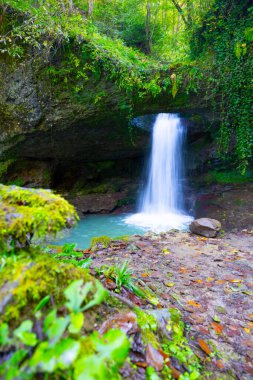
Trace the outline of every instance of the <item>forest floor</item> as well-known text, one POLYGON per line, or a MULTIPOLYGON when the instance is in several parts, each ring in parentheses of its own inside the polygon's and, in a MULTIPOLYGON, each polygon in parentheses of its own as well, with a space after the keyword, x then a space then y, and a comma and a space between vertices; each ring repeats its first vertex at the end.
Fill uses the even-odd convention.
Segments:
POLYGON ((204 365, 206 371, 212 373, 211 379, 253 379, 253 373, 253 245, 253 231, 246 230, 236 233, 228 233, 215 239, 210 239, 183 232, 172 231, 158 235, 150 233, 140 236, 136 235, 131 237, 128 241, 120 240, 111 242, 107 248, 98 245, 91 255, 92 259, 92 271, 104 264, 108 265, 121 264, 127 259, 134 276, 142 280, 159 298, 161 307, 167 308, 176 307, 181 311, 183 320, 185 324, 185 332, 193 350, 204 365))

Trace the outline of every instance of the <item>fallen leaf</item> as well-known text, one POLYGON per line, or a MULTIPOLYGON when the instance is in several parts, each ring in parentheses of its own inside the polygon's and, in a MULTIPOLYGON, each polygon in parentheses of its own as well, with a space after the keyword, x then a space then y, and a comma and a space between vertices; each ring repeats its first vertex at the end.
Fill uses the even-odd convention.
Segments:
POLYGON ((214 281, 214 278, 210 277, 209 278, 208 276, 207 281, 210 282, 214 281))
POLYGON ((251 334, 251 330, 250 329, 245 327, 244 329, 246 333, 251 334))
POLYGON ((253 296, 253 292, 247 291, 242 291, 242 293, 248 295, 253 296))
POLYGON ((227 312, 225 308, 221 306, 216 306, 215 310, 217 310, 215 311, 222 314, 226 314, 227 312))
POLYGON ((223 369, 224 367, 223 363, 221 361, 217 360, 214 362, 219 369, 223 369))
POLYGON ((229 281, 233 283, 239 283, 243 281, 239 279, 233 279, 229 281))
POLYGON ((105 287, 110 290, 115 290, 117 287, 116 283, 112 280, 110 278, 106 278, 105 281, 102 282, 105 287))
POLYGON ((217 334, 221 334, 223 329, 223 328, 220 324, 216 322, 212 322, 212 323, 211 325, 217 334))
POLYGON ((124 314, 125 313, 118 314, 106 320, 102 325, 99 330, 100 334, 104 334, 106 332, 110 329, 114 329, 118 328, 119 329, 126 334, 131 334, 136 333, 139 329, 137 323, 137 318, 134 312, 129 312, 124 314))
POLYGON ((213 318, 214 321, 220 323, 218 322, 222 322, 221 321, 217 315, 214 315, 213 318))
POLYGON ((210 331, 207 329, 201 326, 199 326, 198 328, 198 332, 199 330, 202 334, 209 335, 210 335, 210 331))
POLYGON ((195 281, 198 283, 203 283, 203 280, 199 279, 195 281))
POLYGON ((208 355, 212 354, 211 353, 211 350, 208 345, 204 340, 200 339, 199 338, 198 343, 199 345, 202 350, 208 355))
POLYGON ((145 272, 140 275, 143 277, 149 277, 149 273, 145 272))
POLYGON ((219 284, 223 284, 227 281, 223 280, 217 280, 216 283, 219 284))
POLYGON ((135 362, 134 364, 139 367, 143 368, 147 368, 148 364, 145 362, 135 362))
POLYGON ((188 304, 195 307, 199 308, 202 306, 200 304, 193 300, 191 300, 187 301, 188 304))
POLYGON ((164 366, 164 362, 162 354, 158 351, 149 343, 148 343, 146 347, 146 360, 147 364, 153 367, 158 371, 160 371, 162 370, 164 366))
POLYGON ((168 282, 164 284, 168 287, 172 287, 176 284, 173 282, 168 282))
POLYGON ((165 351, 159 350, 160 354, 162 355, 164 360, 164 364, 168 366, 170 368, 172 377, 177 380, 178 379, 179 379, 181 374, 180 373, 171 363, 169 355, 164 352, 165 351))

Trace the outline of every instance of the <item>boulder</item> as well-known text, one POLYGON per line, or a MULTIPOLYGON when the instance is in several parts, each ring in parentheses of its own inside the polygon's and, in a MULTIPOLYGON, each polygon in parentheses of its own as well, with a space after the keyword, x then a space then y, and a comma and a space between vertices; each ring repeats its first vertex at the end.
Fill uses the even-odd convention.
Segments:
POLYGON ((221 224, 218 220, 207 218, 201 218, 195 220, 191 222, 190 227, 190 231, 195 234, 207 237, 209 238, 216 237, 221 228, 221 224))

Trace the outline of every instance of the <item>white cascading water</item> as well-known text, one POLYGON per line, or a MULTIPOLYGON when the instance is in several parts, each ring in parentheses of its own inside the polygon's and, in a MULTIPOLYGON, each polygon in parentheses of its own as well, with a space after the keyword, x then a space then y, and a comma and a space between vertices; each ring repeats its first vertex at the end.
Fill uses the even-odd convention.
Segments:
POLYGON ((152 149, 149 166, 148 179, 145 189, 140 200, 139 212, 126 218, 126 222, 132 224, 151 229, 156 232, 166 231, 173 228, 182 229, 193 219, 184 213, 182 184, 183 174, 183 167, 182 152, 184 136, 184 128, 178 115, 174 114, 158 114, 153 128, 152 149))

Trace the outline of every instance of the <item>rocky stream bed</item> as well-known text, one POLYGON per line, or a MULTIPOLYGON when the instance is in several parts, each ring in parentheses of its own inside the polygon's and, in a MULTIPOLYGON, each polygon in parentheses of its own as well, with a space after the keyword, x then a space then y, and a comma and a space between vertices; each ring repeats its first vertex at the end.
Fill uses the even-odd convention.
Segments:
MULTIPOLYGON (((157 307, 162 309, 175 308, 180 309, 185 327, 185 333, 191 348, 197 356, 205 369, 202 379, 253 379, 253 280, 252 276, 253 262, 253 230, 243 230, 239 232, 222 234, 216 238, 207 238, 184 232, 172 231, 160 234, 147 233, 143 236, 134 235, 128 239, 97 243, 90 252, 92 260, 92 274, 96 273, 95 268, 107 265, 121 264, 127 260, 133 276, 143 281, 156 295, 160 299, 157 307)), ((156 308, 155 307, 123 293, 122 294, 128 301, 139 304, 144 309, 156 308)), ((105 285, 113 290, 114 286, 102 276, 100 278, 105 285)), ((142 378, 141 374, 144 369, 140 366, 138 374, 130 378, 142 378)))

